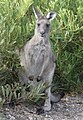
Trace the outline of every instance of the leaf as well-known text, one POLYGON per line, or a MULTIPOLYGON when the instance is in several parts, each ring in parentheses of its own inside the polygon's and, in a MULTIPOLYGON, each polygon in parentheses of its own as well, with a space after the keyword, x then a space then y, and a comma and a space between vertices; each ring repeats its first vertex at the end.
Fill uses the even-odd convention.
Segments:
POLYGON ((0 45, 2 45, 5 41, 3 38, 0 42, 0 45))
POLYGON ((4 86, 1 86, 2 90, 2 94, 5 99, 5 90, 4 86))

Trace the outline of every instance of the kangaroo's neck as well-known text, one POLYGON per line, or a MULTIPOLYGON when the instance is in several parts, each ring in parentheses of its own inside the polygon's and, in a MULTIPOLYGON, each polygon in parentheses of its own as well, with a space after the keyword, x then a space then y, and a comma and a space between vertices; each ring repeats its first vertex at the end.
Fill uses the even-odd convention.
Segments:
POLYGON ((35 34, 34 37, 35 37, 35 41, 36 43, 43 42, 43 44, 50 44, 49 37, 50 36, 42 37, 35 34))

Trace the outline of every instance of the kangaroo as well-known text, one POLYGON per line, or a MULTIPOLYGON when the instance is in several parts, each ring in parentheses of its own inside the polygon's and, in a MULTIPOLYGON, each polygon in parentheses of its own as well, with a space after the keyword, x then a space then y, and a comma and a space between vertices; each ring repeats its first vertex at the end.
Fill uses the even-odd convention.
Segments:
POLYGON ((62 97, 61 95, 55 96, 52 95, 51 91, 51 87, 54 71, 56 66, 55 62, 55 58, 51 48, 51 45, 49 40, 50 32, 50 28, 51 20, 52 20, 56 17, 56 13, 54 12, 50 12, 45 16, 44 16, 35 8, 33 8, 34 13, 36 18, 36 24, 35 31, 34 35, 31 40, 26 43, 21 49, 19 53, 21 63, 22 67, 22 68, 19 73, 19 78, 21 82, 27 84, 28 82, 32 82, 33 87, 36 87, 37 84, 39 84, 39 82, 43 82, 47 83, 49 87, 46 90, 47 97, 45 101, 43 109, 45 110, 43 111, 50 111, 51 109, 51 101, 56 102, 58 102, 61 98, 62 97))

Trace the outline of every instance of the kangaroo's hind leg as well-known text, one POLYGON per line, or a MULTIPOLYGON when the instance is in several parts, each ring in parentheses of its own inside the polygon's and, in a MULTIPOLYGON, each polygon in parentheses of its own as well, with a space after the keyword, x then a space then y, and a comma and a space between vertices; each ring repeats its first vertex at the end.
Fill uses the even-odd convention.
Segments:
POLYGON ((48 84, 48 87, 45 92, 46 92, 47 96, 47 97, 44 104, 44 111, 47 112, 45 111, 50 111, 51 109, 51 89, 52 81, 54 73, 55 67, 55 63, 54 66, 52 70, 50 70, 45 79, 45 83, 48 84))

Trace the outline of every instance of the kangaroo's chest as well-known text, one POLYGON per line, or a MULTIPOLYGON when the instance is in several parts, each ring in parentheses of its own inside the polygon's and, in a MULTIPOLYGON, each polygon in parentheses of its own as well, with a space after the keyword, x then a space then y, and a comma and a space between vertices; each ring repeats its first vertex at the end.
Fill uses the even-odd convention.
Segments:
POLYGON ((50 47, 47 45, 41 42, 42 43, 35 44, 37 45, 32 45, 29 51, 28 50, 29 54, 28 52, 29 58, 31 62, 32 63, 37 64, 38 63, 42 64, 41 63, 43 64, 44 60, 48 58, 49 58, 50 52, 50 47))

